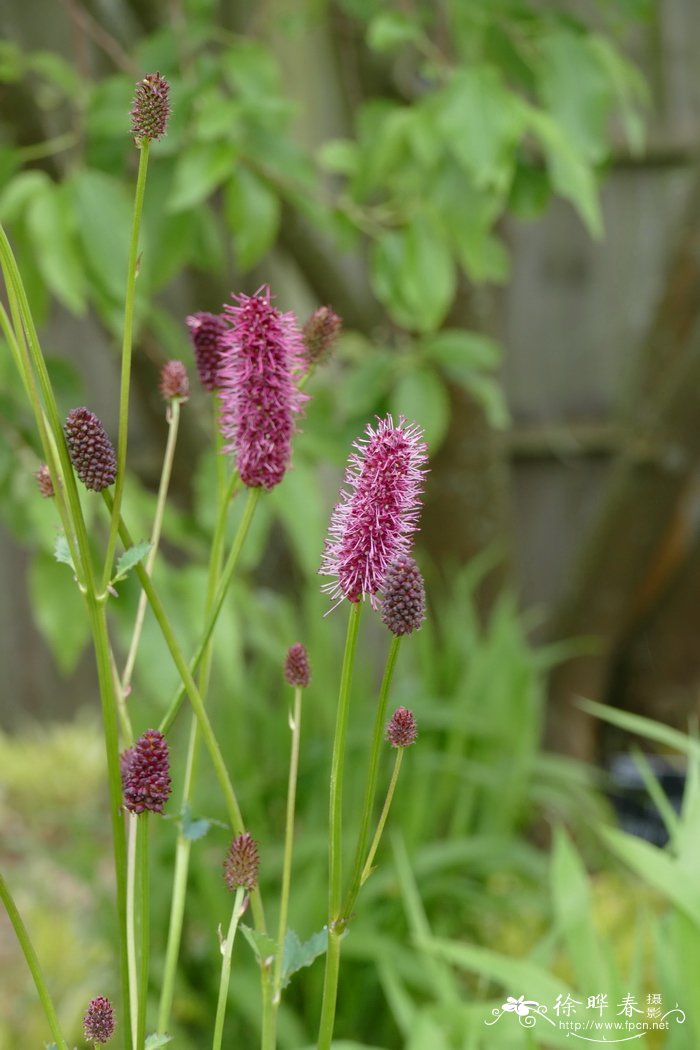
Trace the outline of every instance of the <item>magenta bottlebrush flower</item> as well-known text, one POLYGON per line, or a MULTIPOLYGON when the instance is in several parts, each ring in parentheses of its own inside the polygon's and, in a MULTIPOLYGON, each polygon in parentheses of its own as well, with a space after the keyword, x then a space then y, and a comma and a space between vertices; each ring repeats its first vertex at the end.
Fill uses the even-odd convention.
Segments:
POLYGON ((351 489, 341 491, 340 500, 333 511, 320 574, 337 577, 335 581, 325 584, 323 588, 338 603, 343 597, 358 603, 366 594, 376 606, 376 595, 384 583, 390 564, 401 555, 408 553, 411 535, 417 530, 427 450, 421 429, 415 424, 408 425, 402 416, 396 426, 391 415, 366 428, 366 440, 353 443, 357 451, 350 455, 344 483, 351 489))
POLYGON ((91 1000, 88 1006, 83 1023, 85 1038, 89 1043, 106 1043, 112 1036, 116 1026, 113 1007, 109 999, 102 995, 91 1000))
POLYGON ((414 743, 417 737, 417 728, 415 718, 411 711, 399 706, 386 727, 386 740, 394 747, 407 747, 414 743))
POLYGON ((160 391, 166 402, 176 398, 183 401, 189 398, 189 382, 186 368, 181 361, 172 359, 166 362, 162 368, 160 378, 160 391))
POLYGON ((157 140, 165 136, 170 111, 169 94, 170 86, 165 78, 158 72, 147 75, 137 83, 133 104, 130 112, 131 120, 131 132, 137 143, 141 140, 157 140))
POLYGON ((342 325, 341 318, 328 306, 322 306, 315 310, 305 323, 302 333, 306 360, 309 367, 326 361, 330 356, 342 325))
POLYGON ((423 578, 419 568, 414 559, 409 555, 399 555, 390 565, 383 585, 383 593, 381 610, 382 620, 389 630, 397 637, 410 633, 420 627, 425 618, 425 592, 423 578))
POLYGON ((250 892, 258 883, 259 859, 257 844, 250 834, 246 832, 235 837, 230 846, 224 864, 224 879, 229 889, 233 891, 238 887, 243 887, 250 892))
POLYGON ((221 341, 227 327, 222 317, 208 312, 199 312, 185 318, 190 331, 196 364, 201 384, 208 391, 214 391, 218 386, 218 371, 222 356, 222 346, 221 341))
POLYGON ((40 494, 45 498, 50 498, 55 496, 54 488, 49 469, 47 464, 42 464, 34 474, 40 494))
POLYGON ((112 485, 115 481, 117 464, 115 450, 99 418, 85 407, 70 410, 64 426, 64 431, 71 461, 77 475, 87 489, 99 492, 112 485))
POLYGON ((129 811, 137 814, 147 811, 161 813, 171 793, 171 779, 169 773, 169 752, 166 739, 160 731, 149 729, 141 736, 134 746, 123 753, 121 757, 121 767, 124 804, 129 811))
POLYGON ((292 313, 284 314, 271 305, 270 289, 265 287, 253 296, 236 295, 237 306, 225 306, 224 310, 232 325, 223 338, 224 355, 219 371, 221 407, 221 430, 225 440, 224 451, 234 452, 240 477, 247 486, 271 489, 282 480, 291 459, 291 440, 295 427, 294 420, 307 397, 297 389, 294 379, 303 372, 302 340, 296 319, 292 313))
POLYGON ((286 681, 292 686, 306 687, 309 683, 310 677, 310 669, 307 651, 303 644, 297 643, 290 647, 285 658, 284 673, 286 681))

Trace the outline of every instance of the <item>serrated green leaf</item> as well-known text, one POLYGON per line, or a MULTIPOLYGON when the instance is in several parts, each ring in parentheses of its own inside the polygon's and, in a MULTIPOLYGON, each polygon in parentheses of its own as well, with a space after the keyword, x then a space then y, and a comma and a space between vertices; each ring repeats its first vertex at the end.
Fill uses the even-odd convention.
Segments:
POLYGON ((248 270, 260 260, 273 244, 279 227, 280 215, 280 203, 277 195, 266 181, 248 168, 238 168, 227 182, 225 193, 225 211, 227 222, 233 236, 237 259, 242 270, 248 270))
POLYGON ((196 841, 204 837, 210 828, 212 823, 208 818, 192 818, 189 805, 184 805, 180 820, 182 834, 184 838, 190 841, 196 841))
POLYGON ((307 941, 302 943, 294 931, 288 930, 285 937, 283 952, 281 976, 282 986, 286 987, 294 973, 301 969, 310 965, 313 961, 327 950, 328 932, 325 928, 313 934, 307 941))
POLYGON ((68 565, 75 573, 75 568, 69 546, 66 538, 64 534, 57 536, 54 548, 54 556, 56 561, 68 565))
POLYGON ((234 168, 237 152, 235 145, 228 141, 194 143, 183 153, 176 166, 173 188, 168 204, 169 210, 176 211, 194 207, 200 204, 219 186, 230 176, 234 168))
POLYGON ((34 617, 41 633, 48 645, 61 672, 66 675, 73 671, 89 639, 90 630, 85 608, 79 591, 71 576, 49 555, 41 553, 33 557, 29 571, 29 590, 34 617))
POLYGON ((259 963, 274 956, 277 949, 277 944, 273 939, 265 934, 262 934, 245 924, 241 923, 239 927, 252 949, 256 958, 259 963))
POLYGON ((426 439, 432 454, 438 449, 445 435, 449 423, 450 411, 449 398, 443 382, 435 370, 421 367, 413 369, 402 376, 392 392, 391 401, 391 409, 396 417, 403 415, 410 421, 415 420, 423 427, 426 439))
POLYGON ((148 553, 152 545, 149 541, 143 541, 128 549, 120 556, 117 562, 115 575, 112 582, 115 582, 124 578, 130 570, 134 568, 148 553))
POLYGON ((154 1033, 147 1036, 145 1043, 145 1050, 157 1050, 157 1048, 164 1046, 173 1040, 173 1036, 162 1034, 154 1033))
POLYGON ((26 218, 27 231, 40 273, 57 299, 73 313, 80 314, 85 310, 86 281, 84 268, 79 254, 69 205, 63 187, 47 182, 41 191, 34 194, 27 207, 26 218))
POLYGON ((421 32, 416 20, 396 11, 386 11, 374 18, 369 26, 367 34, 367 41, 370 48, 375 51, 383 53, 420 39, 421 32))

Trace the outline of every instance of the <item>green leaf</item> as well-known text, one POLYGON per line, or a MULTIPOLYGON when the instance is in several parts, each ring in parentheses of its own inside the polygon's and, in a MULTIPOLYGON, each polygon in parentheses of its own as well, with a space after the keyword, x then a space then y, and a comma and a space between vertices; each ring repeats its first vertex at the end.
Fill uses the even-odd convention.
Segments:
POLYGON ((395 416, 404 416, 410 421, 416 420, 424 429, 425 437, 432 454, 438 449, 443 440, 449 423, 450 413, 449 398, 443 382, 434 369, 426 368, 413 368, 402 376, 394 388, 391 398, 391 409, 395 416))
POLYGON ((415 42, 421 38, 421 31, 415 20, 397 11, 388 11, 380 14, 371 21, 367 33, 367 41, 370 48, 375 51, 382 53, 395 49, 406 44, 415 42))
POLYGON ((29 571, 29 591, 34 615, 40 632, 47 643, 61 672, 66 675, 73 671, 89 639, 90 629, 83 601, 77 586, 70 575, 49 555, 41 553, 33 557, 29 571))
POLYGON ((277 944, 272 938, 265 934, 263 934, 245 924, 241 923, 239 927, 252 949, 259 965, 275 956, 277 949, 277 944))
POLYGON ((313 934, 307 941, 302 943, 293 930, 288 930, 285 937, 283 952, 281 976, 282 986, 286 987, 294 973, 305 967, 310 966, 316 958, 325 953, 328 941, 328 932, 325 928, 313 934))
POLYGON ((248 270, 262 258, 274 243, 278 231, 280 219, 280 203, 277 195, 266 181, 248 168, 240 167, 233 174, 226 185, 225 196, 225 212, 228 225, 233 235, 238 264, 244 272, 248 270))
POLYGON ((38 195, 45 192, 52 183, 46 172, 35 170, 17 172, 4 187, 0 196, 0 220, 4 223, 12 223, 21 217, 33 199, 38 195))
POLYGON ((599 981, 601 987, 609 988, 610 980, 596 936, 589 880, 579 855, 563 830, 556 828, 550 873, 556 922, 568 949, 568 956, 577 978, 577 987, 585 987, 595 980, 599 981))
POLYGON ((70 205, 64 188, 48 182, 41 191, 34 194, 28 205, 26 216, 27 230, 40 273, 57 299, 74 314, 84 313, 86 284, 85 273, 78 251, 70 205))
POLYGON ((384 233, 372 247, 371 276, 374 291, 397 323, 407 328, 425 332, 439 327, 453 299, 455 287, 455 268, 441 224, 427 214, 417 215, 403 230, 384 233))
POLYGON ((501 349, 495 341, 481 334, 457 329, 445 329, 439 332, 423 338, 419 344, 419 349, 432 361, 442 366, 450 377, 459 382, 468 383, 475 371, 491 370, 499 366, 501 359, 501 349))
POLYGON ((320 165, 326 170, 336 173, 351 175, 357 171, 359 160, 359 153, 357 143, 348 139, 333 139, 325 142, 317 151, 316 156, 320 165))
POLYGON ((147 1036, 145 1043, 145 1050, 155 1050, 166 1045, 174 1039, 171 1035, 154 1033, 147 1036))
POLYGON ((689 871, 676 861, 666 852, 636 837, 616 829, 602 827, 599 832, 604 840, 616 855, 636 873, 638 877, 651 886, 684 912, 683 913, 700 929, 700 885, 695 872, 689 871))
POLYGON ((115 575, 111 583, 113 583, 124 578, 128 573, 132 569, 141 561, 145 558, 152 546, 149 541, 142 541, 126 550, 119 558, 117 562, 115 575))
POLYGON ((67 97, 76 100, 81 99, 85 93, 85 82, 83 77, 79 75, 74 66, 59 55, 52 51, 34 51, 28 55, 27 60, 28 67, 51 84, 67 97))
POLYGON ((175 170, 173 189, 167 205, 171 211, 177 211, 195 207, 203 201, 232 174, 238 151, 233 143, 226 141, 193 143, 180 157, 175 170))
POLYGON ((483 410, 490 425, 496 429, 504 429, 509 425, 510 416, 502 387, 497 378, 482 372, 474 372, 471 376, 463 378, 462 385, 474 398, 480 405, 483 410))
POLYGON ((528 107, 528 123, 533 133, 539 140, 546 157, 549 174, 553 188, 575 206, 592 236, 597 237, 602 236, 602 221, 595 177, 593 171, 561 128, 548 113, 528 107))
POLYGON ((204 837, 212 825, 211 821, 205 818, 192 818, 189 805, 185 804, 180 818, 181 830, 184 838, 190 841, 196 841, 204 837))
POLYGON ((68 185, 73 200, 76 217, 76 228, 88 266, 102 290, 109 296, 110 300, 122 303, 127 270, 130 232, 132 220, 132 203, 121 181, 101 171, 84 169, 79 170, 68 185))
POLYGON ((75 568, 67 540, 65 535, 61 534, 56 539, 54 550, 54 556, 57 562, 67 564, 75 572, 75 568))
POLYGON ((700 741, 671 727, 639 715, 583 698, 578 698, 576 702, 580 708, 595 716, 632 734, 642 736, 655 741, 663 746, 687 754, 696 760, 700 760, 700 741))

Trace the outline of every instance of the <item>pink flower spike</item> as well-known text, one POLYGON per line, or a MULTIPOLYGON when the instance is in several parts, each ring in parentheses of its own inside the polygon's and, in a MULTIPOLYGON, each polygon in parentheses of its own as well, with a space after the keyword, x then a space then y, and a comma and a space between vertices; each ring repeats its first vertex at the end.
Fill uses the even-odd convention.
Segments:
POLYGON ((373 607, 377 605, 376 595, 383 585, 389 566, 398 556, 409 553, 412 534, 417 530, 423 480, 426 472, 427 450, 422 431, 416 424, 408 424, 401 416, 398 426, 390 415, 378 421, 375 429, 371 424, 366 427, 366 440, 353 443, 356 451, 350 455, 344 481, 351 489, 341 491, 340 500, 333 511, 320 574, 337 577, 322 587, 337 604, 344 598, 357 603, 368 594, 373 607))
POLYGON ((248 486, 270 489, 281 482, 291 460, 291 438, 296 428, 294 420, 308 397, 297 389, 296 380, 304 372, 303 345, 298 324, 293 313, 283 313, 271 305, 270 289, 265 286, 253 296, 235 295, 237 306, 225 305, 223 314, 232 326, 222 337, 222 357, 218 375, 221 403, 221 430, 224 440, 224 451, 234 453, 242 481, 248 486))

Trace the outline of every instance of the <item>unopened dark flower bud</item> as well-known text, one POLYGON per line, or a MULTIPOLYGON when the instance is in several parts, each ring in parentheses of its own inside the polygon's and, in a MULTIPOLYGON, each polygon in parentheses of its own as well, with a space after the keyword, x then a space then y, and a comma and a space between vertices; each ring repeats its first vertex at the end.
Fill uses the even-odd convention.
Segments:
POLYGON ((99 492, 113 484, 115 480, 117 463, 115 450, 100 421, 96 415, 84 407, 72 409, 67 418, 64 429, 70 458, 77 475, 88 489, 99 492))
POLYGON ((246 832, 235 837, 230 846, 224 864, 224 879, 229 889, 233 891, 238 887, 243 887, 249 891, 253 890, 258 883, 259 859, 257 844, 250 834, 246 832))
POLYGON ((208 312, 199 312, 186 317, 186 322, 189 327, 198 374, 202 386, 208 391, 214 391, 219 385, 219 368, 222 356, 222 337, 228 329, 222 317, 208 312))
POLYGON ((187 372, 183 363, 178 360, 169 360, 162 367, 160 378, 160 390, 164 400, 169 401, 175 398, 183 401, 189 398, 189 382, 187 372))
POLYGON ((396 636, 406 635, 419 628, 425 618, 425 592, 423 578, 419 568, 415 561, 409 554, 398 555, 389 567, 383 586, 382 619, 387 628, 396 636))
POLYGON ((83 1023, 85 1038, 87 1042, 95 1044, 102 1044, 107 1042, 113 1034, 116 1026, 113 1007, 109 999, 102 995, 91 1000, 88 1006, 83 1023))
POLYGON ((417 736, 417 728, 414 716, 407 708, 400 707, 395 712, 391 719, 387 724, 386 731, 386 739, 393 747, 404 748, 413 744, 417 736))
POLYGON ((303 327, 302 334, 305 352, 305 356, 308 366, 316 365, 325 361, 330 357, 342 325, 342 319, 328 306, 322 306, 313 312, 303 327))
POLYGON ((171 793, 171 779, 169 773, 169 752, 166 739, 160 731, 152 729, 145 732, 133 747, 124 752, 121 758, 122 781, 124 804, 129 811, 137 814, 147 811, 161 813, 171 793))
POLYGON ((308 656, 306 649, 302 643, 296 643, 289 648, 285 659, 284 670, 285 680, 292 686, 304 687, 308 686, 310 678, 310 670, 308 656))
POLYGON ((35 473, 35 477, 39 491, 42 497, 46 498, 50 498, 55 496, 53 484, 47 464, 42 464, 35 473))
POLYGON ((143 140, 156 141, 165 135, 170 112, 169 95, 170 87, 166 79, 157 72, 146 75, 136 86, 136 91, 131 111, 131 132, 137 143, 143 140))

